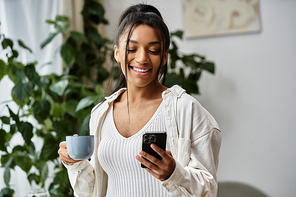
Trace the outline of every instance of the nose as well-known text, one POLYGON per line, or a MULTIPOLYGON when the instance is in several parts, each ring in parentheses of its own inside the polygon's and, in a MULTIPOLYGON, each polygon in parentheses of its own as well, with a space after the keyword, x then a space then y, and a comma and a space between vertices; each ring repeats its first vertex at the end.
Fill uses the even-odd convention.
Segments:
POLYGON ((147 51, 144 49, 139 49, 136 55, 136 62, 140 64, 147 64, 149 61, 149 57, 147 51))

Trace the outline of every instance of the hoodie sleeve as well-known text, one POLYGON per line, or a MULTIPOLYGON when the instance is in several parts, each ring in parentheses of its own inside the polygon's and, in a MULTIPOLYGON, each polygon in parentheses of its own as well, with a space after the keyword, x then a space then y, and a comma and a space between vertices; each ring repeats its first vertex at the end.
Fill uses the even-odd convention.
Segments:
POLYGON ((176 108, 170 111, 174 112, 173 116, 176 123, 172 123, 177 129, 178 135, 177 139, 172 139, 172 145, 176 140, 176 149, 174 157, 176 162, 176 166, 174 171, 168 179, 162 182, 162 184, 172 197, 182 196, 209 197, 217 197, 217 179, 216 177, 218 165, 218 159, 221 143, 221 133, 217 123, 216 122, 209 112, 208 112, 199 104, 195 98, 185 93, 177 99, 176 108))

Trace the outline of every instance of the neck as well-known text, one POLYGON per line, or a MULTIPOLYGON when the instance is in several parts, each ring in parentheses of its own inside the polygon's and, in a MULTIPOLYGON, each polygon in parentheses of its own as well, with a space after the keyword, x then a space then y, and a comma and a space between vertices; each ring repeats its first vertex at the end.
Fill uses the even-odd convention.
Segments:
POLYGON ((137 87, 132 85, 128 85, 128 92, 127 90, 128 95, 128 99, 130 104, 135 103, 141 102, 147 100, 151 100, 160 98, 163 91, 168 89, 159 83, 155 84, 154 83, 144 87, 137 87))

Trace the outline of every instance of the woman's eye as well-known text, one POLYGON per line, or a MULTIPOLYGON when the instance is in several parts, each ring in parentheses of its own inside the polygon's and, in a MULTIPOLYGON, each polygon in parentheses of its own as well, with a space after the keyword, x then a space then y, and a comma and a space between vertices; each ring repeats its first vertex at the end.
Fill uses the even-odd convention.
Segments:
POLYGON ((127 49, 128 52, 136 52, 136 49, 127 49))
POLYGON ((150 53, 155 54, 159 54, 160 52, 160 50, 150 50, 150 53))

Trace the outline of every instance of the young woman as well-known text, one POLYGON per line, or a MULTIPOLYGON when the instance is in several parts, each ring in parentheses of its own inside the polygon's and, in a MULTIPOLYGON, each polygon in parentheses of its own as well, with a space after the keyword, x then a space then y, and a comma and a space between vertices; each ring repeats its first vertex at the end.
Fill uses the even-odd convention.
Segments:
POLYGON ((102 196, 112 197, 119 196, 137 197, 174 196, 206 196, 211 197, 217 195, 217 180, 216 175, 218 164, 218 157, 221 140, 221 133, 215 120, 194 98, 189 95, 180 87, 176 85, 170 88, 163 86, 159 80, 165 78, 167 67, 167 61, 170 39, 169 32, 158 10, 150 5, 139 4, 130 7, 123 13, 119 21, 118 32, 115 40, 114 55, 117 62, 121 64, 122 77, 119 85, 111 96, 107 97, 105 101, 95 106, 91 114, 90 127, 91 134, 95 136, 95 150, 90 162, 88 160, 78 161, 71 159, 68 154, 65 141, 60 144, 59 154, 68 171, 70 181, 76 196, 91 196, 95 197, 102 196), (158 131, 167 132, 167 148, 166 152, 153 143, 150 147, 162 157, 162 161, 141 150, 143 133, 158 132, 158 131), (141 163, 147 167, 141 169, 141 163))

